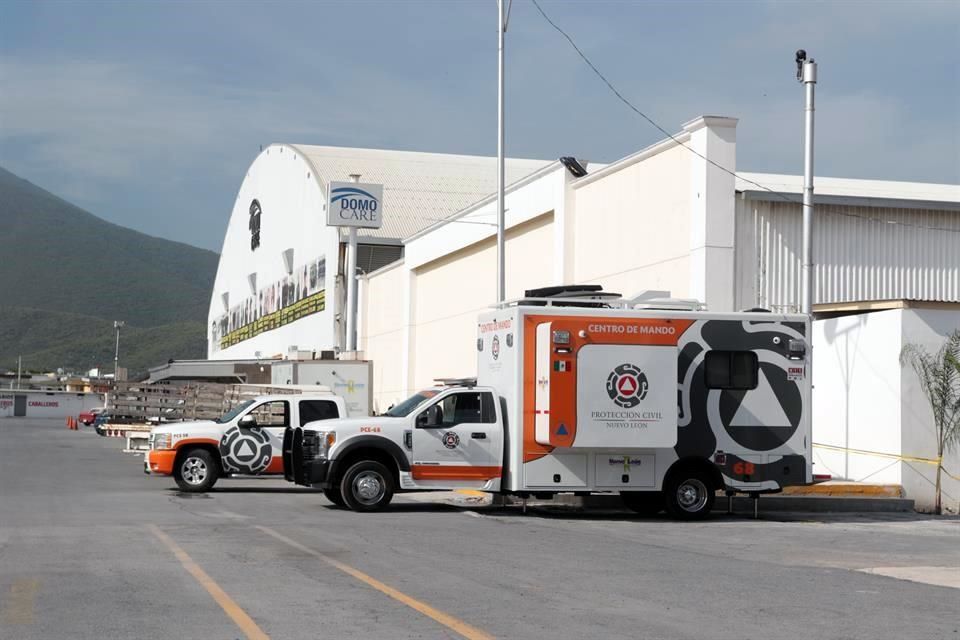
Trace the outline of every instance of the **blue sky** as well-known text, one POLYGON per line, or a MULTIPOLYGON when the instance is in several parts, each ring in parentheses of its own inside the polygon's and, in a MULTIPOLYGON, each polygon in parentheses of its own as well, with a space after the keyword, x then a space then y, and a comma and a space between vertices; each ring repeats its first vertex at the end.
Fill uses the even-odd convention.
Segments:
MULTIPOLYGON (((107 219, 151 234, 219 250, 233 201, 246 169, 263 143, 292 142, 493 155, 496 150, 496 4, 494 0, 436 1, 272 2, 8 2, 0 4, 0 165, 107 219)), ((701 113, 739 117, 737 170, 801 173, 803 88, 794 81, 793 51, 804 47, 821 65, 817 96, 817 175, 960 183, 960 2, 560 2, 542 0, 541 4, 624 94, 671 132, 701 113)), ((507 38, 507 153, 511 156, 549 159, 565 155, 612 162, 663 137, 614 98, 527 0, 515 0, 507 38)))

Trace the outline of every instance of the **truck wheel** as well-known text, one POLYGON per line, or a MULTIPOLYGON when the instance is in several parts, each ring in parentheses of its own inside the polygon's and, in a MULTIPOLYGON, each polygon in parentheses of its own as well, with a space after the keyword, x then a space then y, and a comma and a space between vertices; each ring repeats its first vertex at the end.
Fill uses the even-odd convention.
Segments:
POLYGON ((345 503, 341 494, 339 486, 334 486, 329 488, 323 489, 323 495, 336 506, 341 507, 345 507, 345 503))
POLYGON ((621 492, 620 495, 625 506, 639 514, 645 516, 653 516, 664 510, 664 495, 660 492, 621 492))
POLYGON ((205 449, 197 448, 188 451, 179 458, 174 470, 174 477, 179 488, 185 492, 205 492, 212 488, 218 479, 219 475, 219 468, 216 461, 211 453, 205 449))
POLYGON ((694 469, 672 473, 664 489, 665 502, 668 513, 677 519, 688 520, 697 520, 706 518, 712 510, 715 497, 715 492, 710 479, 705 472, 694 469))
POLYGON ((342 499, 346 507, 359 512, 377 511, 386 507, 392 499, 394 488, 393 476, 389 469, 379 462, 368 460, 364 460, 356 463, 349 468, 342 478, 340 485, 342 499))

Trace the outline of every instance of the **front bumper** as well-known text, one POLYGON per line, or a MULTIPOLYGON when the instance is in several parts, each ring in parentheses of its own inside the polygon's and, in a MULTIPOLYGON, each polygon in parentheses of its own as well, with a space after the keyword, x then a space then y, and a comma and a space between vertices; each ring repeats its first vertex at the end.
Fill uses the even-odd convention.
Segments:
POLYGON ((331 461, 325 458, 316 458, 316 432, 310 431, 305 431, 301 428, 289 429, 285 430, 283 448, 284 476, 288 481, 300 485, 327 488, 329 483, 328 479, 331 461))
POLYGON ((150 450, 145 453, 144 458, 144 473, 148 474, 165 475, 167 476, 172 475, 177 451, 173 450, 150 450))

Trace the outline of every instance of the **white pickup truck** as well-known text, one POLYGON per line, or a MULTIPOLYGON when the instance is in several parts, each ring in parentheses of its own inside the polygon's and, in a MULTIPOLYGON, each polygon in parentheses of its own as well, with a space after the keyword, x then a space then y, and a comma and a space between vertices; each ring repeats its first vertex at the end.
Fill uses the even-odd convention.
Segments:
POLYGON ((329 391, 312 391, 304 394, 260 396, 241 403, 217 420, 165 424, 152 429, 144 462, 144 473, 173 477, 181 490, 189 492, 204 492, 212 488, 219 478, 279 475, 283 473, 282 442, 285 429, 318 421, 346 417, 345 400, 329 391))

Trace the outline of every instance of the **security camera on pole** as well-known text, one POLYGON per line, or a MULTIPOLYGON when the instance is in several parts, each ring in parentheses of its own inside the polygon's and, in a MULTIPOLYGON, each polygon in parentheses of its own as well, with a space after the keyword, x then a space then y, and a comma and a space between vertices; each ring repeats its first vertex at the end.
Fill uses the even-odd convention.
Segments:
POLYGON ((383 186, 379 184, 365 184, 359 182, 360 174, 350 174, 351 182, 338 182, 332 181, 328 183, 327 224, 347 229, 348 238, 345 273, 347 292, 347 301, 345 351, 354 353, 357 349, 357 285, 356 278, 357 228, 379 229, 382 225, 382 202, 383 186))
POLYGON ((814 125, 814 93, 817 80, 817 65, 812 57, 808 61, 806 51, 802 49, 796 52, 797 80, 805 85, 805 133, 804 156, 804 175, 802 235, 801 292, 801 312, 810 315, 812 310, 814 291, 814 278, 812 248, 812 233, 814 205, 813 201, 814 125))

